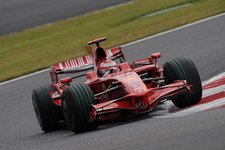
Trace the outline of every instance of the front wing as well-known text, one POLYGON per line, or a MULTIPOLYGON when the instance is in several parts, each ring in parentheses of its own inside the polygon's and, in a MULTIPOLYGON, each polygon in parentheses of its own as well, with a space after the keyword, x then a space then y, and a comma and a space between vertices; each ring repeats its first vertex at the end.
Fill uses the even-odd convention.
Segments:
POLYGON ((185 80, 181 80, 169 85, 163 86, 156 88, 151 88, 146 91, 147 92, 141 93, 129 94, 117 99, 112 100, 94 105, 92 105, 92 110, 90 113, 90 119, 92 120, 96 120, 97 118, 101 120, 101 118, 105 118, 104 115, 109 115, 122 110, 126 110, 132 113, 136 114, 140 114, 149 112, 155 108, 161 101, 165 100, 170 99, 175 96, 189 92, 191 92, 190 88, 187 84, 185 80))

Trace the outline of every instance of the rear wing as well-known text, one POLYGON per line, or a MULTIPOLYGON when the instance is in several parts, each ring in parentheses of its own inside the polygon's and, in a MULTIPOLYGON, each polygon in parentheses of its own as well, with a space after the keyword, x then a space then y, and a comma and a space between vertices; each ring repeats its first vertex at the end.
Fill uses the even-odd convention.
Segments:
MULTIPOLYGON (((58 81, 58 74, 75 73, 86 71, 90 70, 95 68, 95 58, 94 54, 89 53, 88 55, 76 58, 73 58, 73 59, 58 63, 50 67, 50 72, 51 78, 53 83, 57 83, 58 81)), ((107 56, 108 59, 112 59, 113 60, 118 58, 122 58, 124 62, 125 60, 125 59, 121 49, 121 47, 115 47, 117 48, 113 48, 106 50, 107 56)))
POLYGON ((89 68, 89 67, 93 66, 94 62, 93 56, 92 55, 89 55, 81 57, 70 59, 72 60, 69 60, 62 62, 56 64, 52 67, 54 72, 58 74, 67 73, 75 72, 79 72, 79 70, 81 70, 85 68, 89 68))

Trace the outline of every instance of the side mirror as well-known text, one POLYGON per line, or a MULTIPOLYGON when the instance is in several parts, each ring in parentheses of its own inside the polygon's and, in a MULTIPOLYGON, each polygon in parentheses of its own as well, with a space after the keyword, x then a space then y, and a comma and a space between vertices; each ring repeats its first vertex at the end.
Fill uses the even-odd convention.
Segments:
POLYGON ((151 58, 154 59, 160 58, 161 57, 161 53, 159 52, 151 54, 151 58))

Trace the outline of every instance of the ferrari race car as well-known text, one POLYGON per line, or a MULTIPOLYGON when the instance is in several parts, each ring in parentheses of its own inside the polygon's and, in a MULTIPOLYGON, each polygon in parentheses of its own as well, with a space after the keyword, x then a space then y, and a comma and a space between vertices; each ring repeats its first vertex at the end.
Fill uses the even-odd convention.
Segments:
POLYGON ((44 132, 48 132, 56 130, 65 125, 72 131, 76 133, 84 132, 90 130, 96 129, 101 122, 118 119, 125 114, 131 114, 140 115, 147 114, 156 108, 158 104, 170 99, 177 108, 184 108, 196 104, 201 100, 202 94, 202 90, 201 81, 197 70, 194 64, 191 60, 182 57, 173 59, 165 63, 162 67, 157 64, 157 60, 162 55, 159 53, 153 53, 147 58, 135 61, 130 64, 126 62, 125 57, 120 47, 118 47, 106 50, 100 46, 100 42, 105 41, 107 38, 100 38, 89 42, 87 48, 88 54, 82 57, 76 58, 56 64, 50 68, 50 74, 52 82, 50 85, 44 86, 37 89, 33 90, 32 97, 33 106, 39 123, 41 128, 44 132), (82 76, 86 76, 86 82, 82 83, 74 83, 73 80, 82 76), (62 79, 62 73, 64 77, 62 79))

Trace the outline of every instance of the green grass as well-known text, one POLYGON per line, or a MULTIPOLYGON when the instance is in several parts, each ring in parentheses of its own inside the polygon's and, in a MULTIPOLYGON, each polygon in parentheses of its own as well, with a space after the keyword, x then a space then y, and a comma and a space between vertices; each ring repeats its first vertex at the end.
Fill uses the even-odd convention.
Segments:
POLYGON ((136 0, 132 3, 117 7, 113 9, 106 9, 81 16, 64 20, 48 25, 46 25, 9 35, 1 36, 0 39, 0 67, 1 71, 0 76, 0 81, 6 80, 29 73, 45 68, 55 63, 77 56, 84 55, 85 53, 84 47, 87 41, 100 37, 107 37, 108 41, 102 45, 108 48, 119 45, 167 30, 179 26, 210 16, 220 13, 225 11, 225 0, 147 0, 136 0), (168 8, 184 4, 193 3, 190 6, 150 17, 143 17, 147 14, 168 8))

